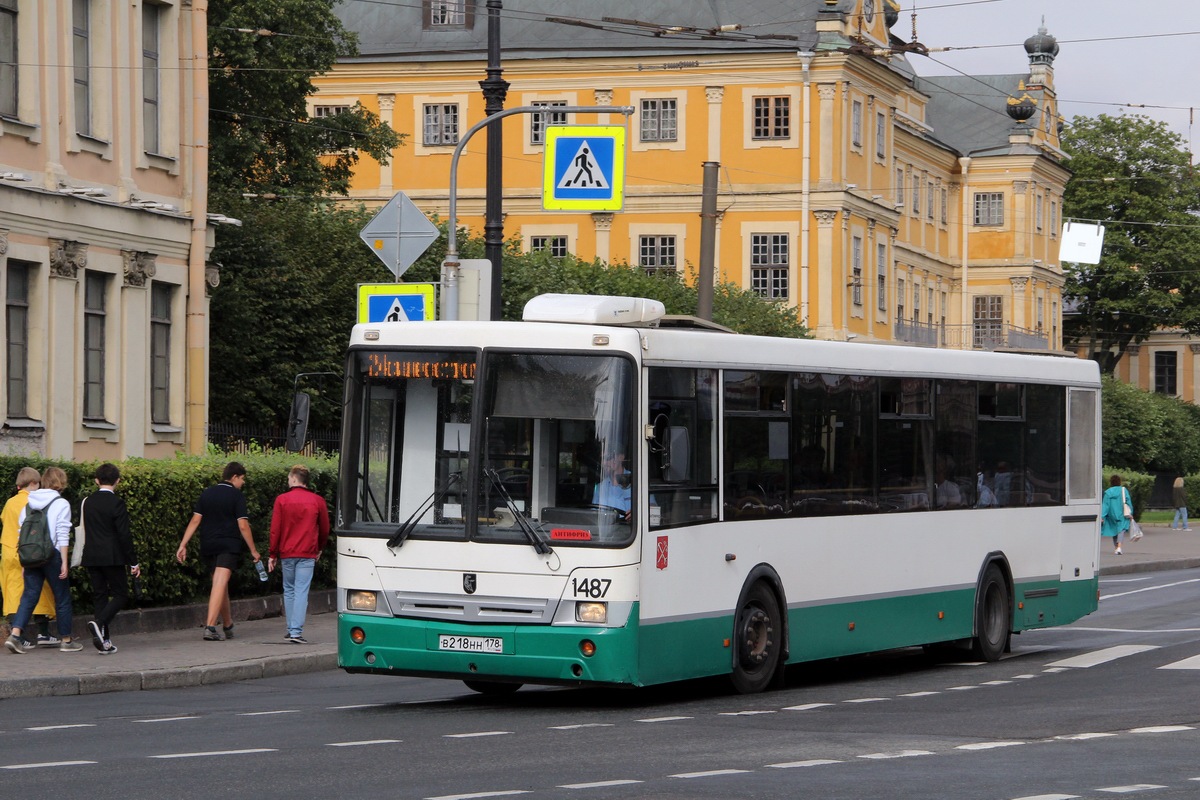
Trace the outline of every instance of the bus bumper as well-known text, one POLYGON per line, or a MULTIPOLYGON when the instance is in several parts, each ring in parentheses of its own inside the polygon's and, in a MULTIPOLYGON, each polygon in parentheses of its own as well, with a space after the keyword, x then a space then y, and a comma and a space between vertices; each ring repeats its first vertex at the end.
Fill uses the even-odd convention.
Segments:
POLYGON ((467 625, 437 621, 338 613, 338 666, 349 672, 543 684, 614 684, 637 685, 636 606, 626 627, 619 628, 536 625, 467 625), (499 638, 502 643, 502 652, 468 652, 441 649, 443 636, 470 637, 472 641, 499 638), (585 642, 591 642, 596 648, 591 656, 584 655, 585 642))

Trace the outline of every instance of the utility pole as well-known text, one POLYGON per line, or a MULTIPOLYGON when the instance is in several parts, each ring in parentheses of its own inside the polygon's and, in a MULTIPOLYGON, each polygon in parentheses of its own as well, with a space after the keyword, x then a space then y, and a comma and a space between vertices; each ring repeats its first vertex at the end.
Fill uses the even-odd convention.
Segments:
MULTIPOLYGON (((490 319, 499 320, 502 315, 501 291, 502 284, 503 222, 502 200, 503 184, 503 146, 502 125, 488 125, 487 141, 485 221, 485 257, 491 262, 492 288, 490 319)), ((500 24, 501 0, 487 0, 488 24, 487 38, 488 46, 487 78, 479 83, 485 99, 485 113, 489 116, 502 112, 509 83, 503 80, 500 62, 500 24)))
POLYGON ((715 242, 718 190, 719 162, 707 161, 703 163, 703 183, 701 213, 700 257, 698 279, 698 300, 697 317, 712 321, 713 309, 715 262, 715 242))

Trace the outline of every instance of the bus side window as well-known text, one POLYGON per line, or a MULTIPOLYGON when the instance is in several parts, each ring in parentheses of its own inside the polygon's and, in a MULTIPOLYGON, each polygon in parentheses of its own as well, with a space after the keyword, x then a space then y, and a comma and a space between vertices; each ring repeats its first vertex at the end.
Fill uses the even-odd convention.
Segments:
POLYGON ((650 399, 647 417, 648 489, 650 500, 650 524, 652 528, 678 526, 713 520, 717 517, 715 411, 716 370, 649 368, 650 399))

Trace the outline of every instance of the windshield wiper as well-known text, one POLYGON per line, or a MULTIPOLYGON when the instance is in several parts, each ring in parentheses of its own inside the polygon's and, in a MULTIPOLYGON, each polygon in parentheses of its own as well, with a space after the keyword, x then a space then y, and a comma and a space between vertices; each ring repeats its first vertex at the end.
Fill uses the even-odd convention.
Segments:
POLYGON ((517 506, 508 493, 495 469, 486 467, 482 470, 496 488, 508 509, 513 515, 519 527, 534 548, 537 553, 544 555, 552 554, 554 550, 538 534, 534 529, 531 521, 517 506))
POLYGON ((443 499, 451 488, 462 476, 462 472, 450 473, 445 486, 440 491, 436 489, 420 505, 400 526, 387 543, 388 548, 396 548, 401 547, 408 536, 415 527, 418 521, 432 507, 443 499))

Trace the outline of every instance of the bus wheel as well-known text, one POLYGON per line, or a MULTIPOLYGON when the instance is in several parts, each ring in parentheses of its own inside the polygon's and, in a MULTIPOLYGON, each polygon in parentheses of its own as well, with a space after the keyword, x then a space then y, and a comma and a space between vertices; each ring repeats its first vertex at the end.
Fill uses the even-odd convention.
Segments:
POLYGON ((516 692, 524 684, 516 683, 499 682, 476 680, 463 680, 466 687, 478 693, 488 696, 502 696, 511 694, 516 692))
POLYGON ((990 662, 998 661, 1006 649, 1010 634, 1011 603, 1007 586, 1000 569, 993 564, 986 568, 980 584, 976 605, 976 635, 972 640, 971 652, 973 657, 979 660, 990 662))
POLYGON ((777 600, 773 592, 761 581, 752 586, 735 617, 734 641, 736 649, 734 665, 731 677, 733 685, 738 692, 747 694, 761 692, 768 686, 778 668, 782 644, 782 621, 777 600))

